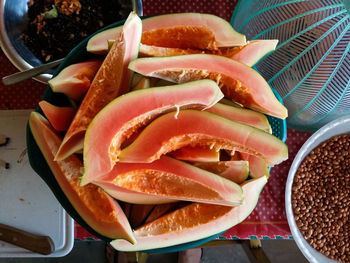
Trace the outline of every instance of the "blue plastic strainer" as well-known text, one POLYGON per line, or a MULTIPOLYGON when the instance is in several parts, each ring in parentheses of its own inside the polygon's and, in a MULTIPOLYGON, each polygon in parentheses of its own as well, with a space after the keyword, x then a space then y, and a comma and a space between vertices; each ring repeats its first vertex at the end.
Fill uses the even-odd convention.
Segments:
POLYGON ((261 73, 268 82, 281 95, 284 105, 289 109, 289 116, 287 122, 288 126, 302 131, 313 131, 338 117, 350 114, 350 0, 240 0, 231 19, 231 23, 236 30, 246 35, 248 40, 259 39, 279 39, 279 43, 275 51, 256 65, 257 70, 261 73))

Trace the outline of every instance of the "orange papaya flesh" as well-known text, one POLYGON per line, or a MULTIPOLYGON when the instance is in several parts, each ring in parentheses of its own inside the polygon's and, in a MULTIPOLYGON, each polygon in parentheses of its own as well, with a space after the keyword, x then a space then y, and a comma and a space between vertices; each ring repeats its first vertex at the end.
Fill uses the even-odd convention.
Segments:
POLYGON ((211 79, 217 82, 225 96, 248 108, 282 119, 286 118, 288 114, 286 109, 278 100, 273 93, 270 87, 263 77, 255 70, 235 60, 220 56, 205 54, 192 54, 180 56, 140 58, 133 61, 129 64, 129 68, 134 71, 145 76, 151 77, 155 77, 179 83, 201 79, 211 79))
POLYGON ((223 149, 244 152, 258 156, 264 159, 268 164, 272 166, 281 162, 288 158, 288 149, 286 145, 276 137, 257 128, 233 121, 216 114, 205 111, 191 110, 181 110, 176 120, 173 113, 165 114, 151 122, 140 134, 134 142, 122 150, 119 156, 120 162, 151 162, 157 159, 162 155, 188 145, 198 145, 209 146, 216 150, 223 149))
POLYGON ((154 209, 155 205, 149 205, 133 204, 132 206, 130 215, 129 220, 131 227, 134 229, 138 227, 143 224, 143 223, 149 215, 153 209, 154 209))
MULTIPOLYGON (((227 21, 215 15, 195 13, 179 13, 173 14, 161 15, 143 19, 142 21, 143 31, 141 43, 145 41, 151 45, 158 45, 164 47, 168 45, 178 47, 190 47, 198 49, 215 49, 218 47, 227 47, 238 46, 246 44, 245 36, 235 31, 227 21)), ((99 54, 104 53, 108 50, 108 40, 115 39, 122 27, 116 27, 104 31, 93 36, 88 42, 86 51, 99 54)))
MULTIPOLYGON (((240 187, 236 184, 219 176, 198 168, 186 163, 163 155, 160 159, 150 163, 118 163, 114 166, 112 171, 108 174, 94 180, 93 183, 100 185, 105 183, 109 183, 109 187, 104 184, 103 189, 110 194, 116 188, 122 188, 139 193, 153 195, 174 200, 192 201, 218 204, 231 206, 238 205, 242 202, 242 195, 240 187)), ((131 203, 134 200, 122 200, 131 203)), ((121 197, 116 194, 115 198, 119 199, 121 197)), ((143 203, 142 199, 137 203, 143 203)))
POLYGON ((70 65, 62 70, 59 74, 47 82, 54 92, 60 92, 65 94, 71 99, 80 101, 84 96, 89 88, 92 81, 96 73, 101 66, 102 60, 100 59, 95 59, 70 65))
POLYGON ((113 166, 117 161, 122 143, 136 131, 140 127, 148 123, 157 116, 165 112, 185 107, 200 108, 210 107, 223 97, 223 95, 216 83, 210 80, 202 80, 173 86, 144 89, 131 92, 114 100, 98 113, 91 123, 87 130, 84 142, 84 173, 81 183, 83 186, 96 178, 105 174, 112 170, 113 166), (101 137, 105 139, 100 140, 101 137))
POLYGON ((114 182, 105 180, 98 180, 100 181, 96 181, 93 183, 101 188, 112 197, 118 200, 126 202, 132 204, 146 204, 144 205, 151 204, 162 204, 174 202, 178 201, 174 199, 169 199, 169 198, 158 195, 144 193, 131 190, 127 189, 128 188, 118 186, 114 182))
POLYGON ((198 162, 194 163, 195 166, 202 169, 206 170, 219 175, 236 183, 240 184, 242 183, 248 178, 249 172, 250 163, 247 162, 249 161, 220 161, 218 162, 198 162))
POLYGON ((210 30, 203 26, 173 26, 166 28, 162 28, 149 31, 143 33, 141 41, 144 44, 164 47, 175 48, 193 48, 213 50, 217 49, 217 47, 214 34, 210 30))
POLYGON ((170 156, 177 159, 182 160, 194 162, 215 162, 219 161, 220 157, 220 152, 215 150, 216 149, 211 149, 208 147, 198 147, 186 146, 169 153, 170 156))
POLYGON ((83 164, 78 157, 74 155, 62 161, 54 162, 54 156, 62 140, 53 130, 47 120, 38 113, 32 111, 29 121, 29 125, 34 138, 38 145, 57 182, 72 205, 78 213, 89 226, 101 235, 111 238, 121 238, 133 243, 136 242, 128 221, 125 215, 117 202, 97 186, 90 184, 81 188, 79 185, 80 170, 83 164))
POLYGON ((223 104, 222 103, 218 103, 207 109, 205 110, 207 111, 218 114, 222 116, 238 122, 242 123, 258 128, 267 132, 272 133, 272 131, 271 127, 267 118, 264 114, 251 110, 236 106, 232 106, 223 104))
POLYGON ((126 68, 131 60, 137 57, 138 51, 138 47, 141 35, 141 20, 136 14, 131 13, 128 18, 118 39, 106 57, 93 80, 91 85, 80 106, 64 138, 61 146, 54 160, 62 160, 77 151, 83 149, 83 141, 86 130, 91 121, 100 110, 116 97, 127 92, 130 84, 131 72, 126 68))
POLYGON ((195 203, 189 205, 175 211, 167 214, 139 228, 134 231, 138 244, 132 245, 122 240, 115 240, 110 243, 114 248, 120 251, 139 251, 167 247, 193 241, 202 239, 222 232, 242 222, 254 209, 258 201, 260 193, 267 181, 265 176, 260 178, 246 181, 242 186, 245 201, 241 206, 235 207, 227 207, 207 204, 195 203))
POLYGON ((178 201, 175 203, 171 203, 155 205, 155 206, 151 212, 147 217, 145 221, 145 225, 146 224, 155 220, 166 214, 175 210, 181 207, 178 201))
POLYGON ((41 101, 40 100, 39 105, 46 117, 48 119, 50 123, 56 131, 66 131, 74 117, 76 110, 72 107, 59 107, 52 104, 46 101, 41 101))

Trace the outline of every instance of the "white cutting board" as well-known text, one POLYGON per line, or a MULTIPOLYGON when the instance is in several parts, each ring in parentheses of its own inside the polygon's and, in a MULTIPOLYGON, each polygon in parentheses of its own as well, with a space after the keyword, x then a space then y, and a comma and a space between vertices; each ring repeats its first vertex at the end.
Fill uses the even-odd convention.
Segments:
MULTIPOLYGON (((69 253, 73 247, 74 239, 74 221, 64 210, 43 180, 37 175, 31 167, 26 152, 26 127, 29 115, 31 111, 27 110, 2 110, 0 113, 0 133, 10 137, 10 143, 6 146, 0 146, 0 158, 10 163, 10 169, 5 169, 0 166, 0 223, 6 224, 35 234, 50 236, 54 243, 55 247, 55 251, 50 255, 45 257, 60 257, 69 253)), ((44 257, 41 255, 0 241, 0 257, 44 257)))

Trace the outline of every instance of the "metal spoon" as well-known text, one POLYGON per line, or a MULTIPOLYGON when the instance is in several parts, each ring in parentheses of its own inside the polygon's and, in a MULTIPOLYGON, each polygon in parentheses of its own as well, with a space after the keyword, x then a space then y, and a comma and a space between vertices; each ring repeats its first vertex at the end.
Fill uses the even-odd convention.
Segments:
POLYGON ((64 59, 63 57, 62 59, 56 60, 27 70, 9 75, 2 78, 2 81, 4 85, 9 85, 17 83, 30 78, 38 75, 44 72, 49 69, 53 68, 59 65, 64 59))

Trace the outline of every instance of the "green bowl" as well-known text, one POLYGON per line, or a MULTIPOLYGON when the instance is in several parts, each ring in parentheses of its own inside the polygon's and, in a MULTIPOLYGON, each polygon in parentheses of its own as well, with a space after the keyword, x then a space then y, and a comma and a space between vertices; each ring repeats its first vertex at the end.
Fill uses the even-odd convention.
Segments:
MULTIPOLYGON (((35 171, 46 183, 50 188, 58 200, 71 217, 80 225, 92 234, 104 241, 109 242, 112 240, 98 233, 93 229, 84 221, 71 204, 59 186, 34 139, 28 124, 27 129, 27 145, 30 164, 35 171)), ((126 21, 119 21, 98 31, 94 34, 84 40, 70 52, 62 63, 57 69, 53 75, 55 76, 66 67, 72 64, 98 57, 97 55, 86 52, 86 46, 88 41, 93 35, 110 28, 122 25, 126 21)), ((167 253, 180 251, 199 246, 221 235, 223 233, 220 233, 204 239, 169 247, 145 251, 145 252, 160 253, 167 253)), ((45 100, 55 105, 61 106, 70 105, 69 99, 63 94, 52 92, 51 88, 48 85, 42 99, 45 100)), ((269 117, 269 119, 274 135, 278 137, 284 142, 286 139, 286 124, 285 120, 276 119, 276 118, 269 117)), ((42 114, 43 114, 39 106, 34 110, 42 114)), ((280 98, 275 91, 275 94, 280 101, 280 98)))

